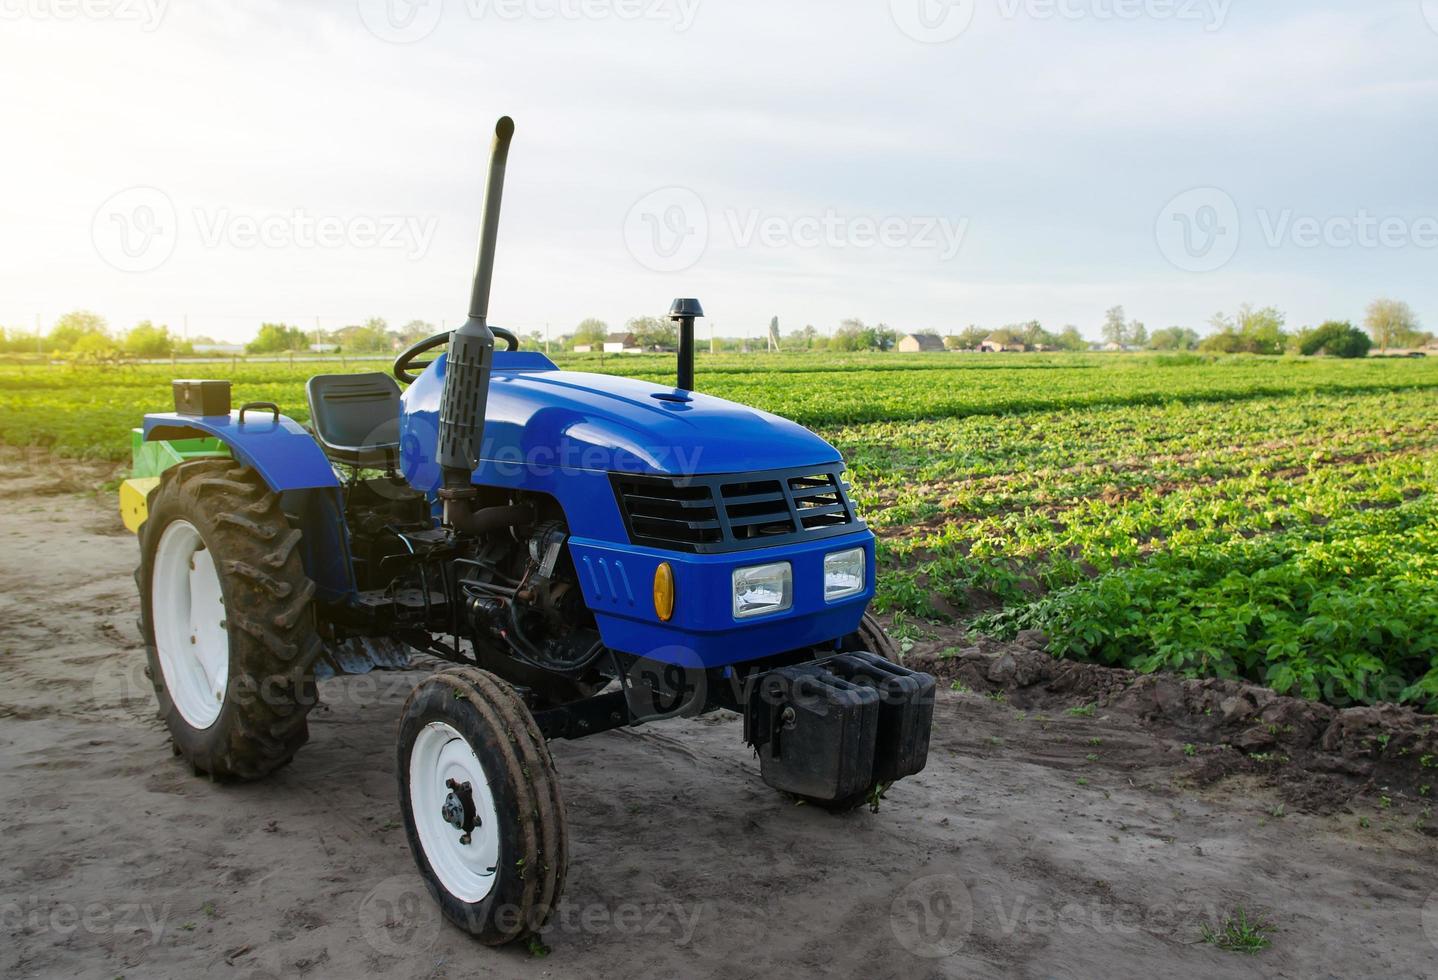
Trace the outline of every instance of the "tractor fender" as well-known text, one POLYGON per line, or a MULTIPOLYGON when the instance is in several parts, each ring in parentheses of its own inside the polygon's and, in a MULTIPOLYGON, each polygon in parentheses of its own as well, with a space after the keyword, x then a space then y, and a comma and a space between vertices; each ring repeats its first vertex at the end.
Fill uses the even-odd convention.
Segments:
POLYGON ((186 439, 207 436, 221 440, 236 459, 256 470, 274 492, 340 487, 332 465, 312 435, 298 423, 286 416, 271 412, 250 410, 242 421, 238 411, 216 416, 194 416, 175 413, 151 413, 144 417, 143 436, 145 441, 186 439))
MULTIPOLYGON (((255 470, 271 490, 280 496, 282 508, 295 519, 303 532, 301 547, 306 574, 315 581, 321 601, 342 601, 355 593, 354 576, 339 481, 327 457, 309 431, 291 419, 268 409, 258 412, 250 408, 242 422, 238 411, 226 415, 196 416, 173 413, 146 414, 143 425, 143 442, 153 442, 212 437, 221 441, 235 460, 255 470)), ((144 508, 137 505, 135 514, 126 518, 137 526, 145 520, 144 508)))

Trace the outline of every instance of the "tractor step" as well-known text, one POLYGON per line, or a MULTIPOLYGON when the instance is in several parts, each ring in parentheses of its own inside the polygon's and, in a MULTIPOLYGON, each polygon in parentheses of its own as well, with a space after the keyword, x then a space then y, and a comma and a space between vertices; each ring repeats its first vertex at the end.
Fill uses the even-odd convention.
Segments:
POLYGON ((755 679, 745 711, 745 740, 758 751, 763 781, 776 789, 820 801, 836 801, 921 771, 926 763, 933 712, 935 681, 931 675, 915 672, 867 652, 842 654, 819 661, 769 670, 755 679))

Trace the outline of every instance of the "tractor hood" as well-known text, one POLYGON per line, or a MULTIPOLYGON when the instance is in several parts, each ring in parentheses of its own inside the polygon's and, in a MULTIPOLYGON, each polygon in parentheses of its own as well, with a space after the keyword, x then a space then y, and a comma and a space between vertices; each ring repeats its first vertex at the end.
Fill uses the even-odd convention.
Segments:
MULTIPOLYGON (((676 476, 749 472, 833 464, 841 459, 836 449, 806 429, 781 417, 719 398, 621 377, 558 370, 545 356, 529 352, 495 352, 477 483, 513 485, 519 470, 615 472, 676 476)), ((439 484, 439 470, 433 458, 445 362, 442 356, 404 393, 401 425, 404 474, 415 487, 429 490, 439 484)))

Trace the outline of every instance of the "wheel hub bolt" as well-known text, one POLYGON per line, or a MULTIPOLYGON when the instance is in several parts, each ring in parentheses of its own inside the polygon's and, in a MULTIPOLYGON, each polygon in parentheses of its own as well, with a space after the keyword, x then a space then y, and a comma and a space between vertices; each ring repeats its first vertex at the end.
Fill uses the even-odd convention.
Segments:
POLYGON ((462 832, 460 843, 465 846, 471 843, 473 830, 480 822, 477 816, 473 800, 471 783, 467 782, 462 783, 450 778, 445 784, 450 791, 441 806, 441 817, 449 824, 462 832))

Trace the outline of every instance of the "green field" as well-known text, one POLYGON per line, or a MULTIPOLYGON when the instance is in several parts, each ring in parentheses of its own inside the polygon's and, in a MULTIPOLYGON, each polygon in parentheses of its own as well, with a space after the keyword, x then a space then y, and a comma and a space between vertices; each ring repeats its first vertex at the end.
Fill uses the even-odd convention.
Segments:
MULTIPOLYGON (((900 630, 924 631, 927 621, 960 620, 1001 636, 1027 627, 1045 630, 1059 654, 1154 670, 1243 677, 1335 703, 1403 700, 1438 709, 1438 361, 1075 355, 861 355, 701 355, 697 374, 703 390, 783 414, 817 429, 846 454, 862 509, 881 538, 879 607, 897 615, 900 630)), ((231 377, 237 400, 271 400, 304 419, 303 379, 314 366, 244 364, 110 369, 0 366, 0 442, 49 446, 62 453, 123 459, 127 432, 144 411, 169 405, 168 380, 176 374, 231 377)), ((564 358, 562 366, 668 382, 673 376, 673 357, 564 358)))

